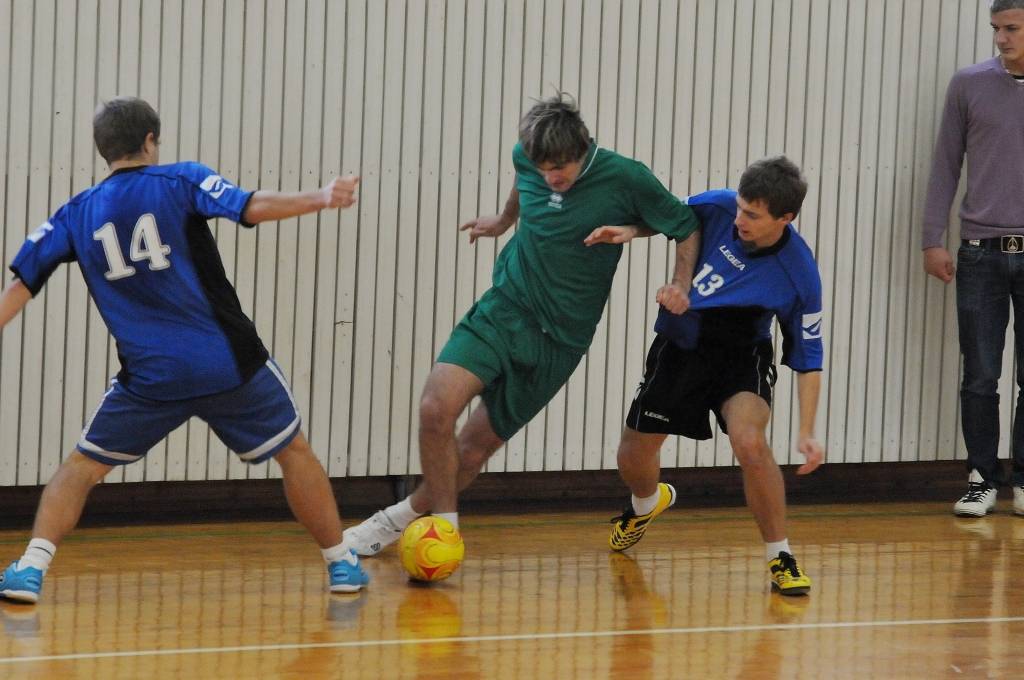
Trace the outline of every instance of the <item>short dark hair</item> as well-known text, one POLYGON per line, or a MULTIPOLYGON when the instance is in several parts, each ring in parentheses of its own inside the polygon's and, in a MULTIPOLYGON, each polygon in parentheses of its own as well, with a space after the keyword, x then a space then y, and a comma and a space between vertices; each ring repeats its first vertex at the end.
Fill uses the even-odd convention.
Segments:
POLYGON ((560 92, 555 96, 538 102, 521 119, 519 127, 520 142, 526 155, 534 164, 553 163, 557 165, 578 161, 584 158, 591 144, 590 133, 581 118, 575 100, 565 93, 560 92))
POLYGON ((751 164, 742 174, 738 188, 739 195, 747 202, 762 200, 766 203, 769 213, 776 218, 780 218, 789 213, 798 214, 807 191, 807 183, 798 167, 785 156, 780 155, 759 160, 751 164))
POLYGON ((990 5, 990 14, 994 14, 1013 9, 1024 9, 1024 0, 991 0, 990 5))
POLYGON ((119 96, 107 102, 101 103, 94 114, 93 123, 93 136, 98 151, 108 164, 132 156, 141 152, 148 134, 152 133, 155 139, 159 140, 161 126, 159 117, 154 109, 144 100, 134 97, 119 96))

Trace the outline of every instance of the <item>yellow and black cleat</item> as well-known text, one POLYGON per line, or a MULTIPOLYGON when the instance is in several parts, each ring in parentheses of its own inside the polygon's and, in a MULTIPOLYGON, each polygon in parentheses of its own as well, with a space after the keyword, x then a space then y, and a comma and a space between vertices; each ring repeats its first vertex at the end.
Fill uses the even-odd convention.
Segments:
POLYGON ((609 541, 610 548, 614 551, 622 551, 632 546, 642 538, 651 521, 669 507, 673 505, 676 499, 676 493, 674 487, 666 483, 658 483, 659 498, 655 508, 649 513, 637 516, 631 505, 627 507, 623 514, 610 520, 613 525, 609 541))
POLYGON ((810 590, 811 582, 810 578, 801 571, 794 557, 786 552, 780 552, 778 556, 768 562, 770 574, 772 589, 783 595, 804 595, 810 590))

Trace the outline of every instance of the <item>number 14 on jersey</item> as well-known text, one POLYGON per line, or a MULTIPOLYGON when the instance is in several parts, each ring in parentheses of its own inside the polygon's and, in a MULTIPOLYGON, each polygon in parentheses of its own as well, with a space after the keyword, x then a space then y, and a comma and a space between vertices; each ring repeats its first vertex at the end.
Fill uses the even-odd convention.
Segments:
MULTIPOLYGON (((161 242, 159 231, 154 216, 148 213, 140 216, 133 230, 129 255, 133 263, 148 260, 150 271, 162 270, 170 267, 170 262, 167 257, 172 249, 161 242)), ((136 273, 136 269, 126 263, 118 241, 116 227, 111 221, 94 232, 93 239, 101 242, 108 264, 108 270, 104 275, 107 280, 112 281, 131 276, 136 273)))

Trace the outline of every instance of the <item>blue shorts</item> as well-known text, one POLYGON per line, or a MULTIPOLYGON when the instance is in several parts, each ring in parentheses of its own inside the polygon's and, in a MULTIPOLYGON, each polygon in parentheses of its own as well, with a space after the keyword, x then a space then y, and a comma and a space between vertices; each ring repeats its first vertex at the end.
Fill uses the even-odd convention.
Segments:
POLYGON ((115 379, 83 431, 76 448, 87 457, 108 465, 120 465, 137 461, 172 431, 193 416, 206 421, 221 441, 247 463, 258 463, 267 460, 289 444, 299 432, 301 420, 289 387, 278 366, 271 359, 246 383, 232 390, 198 398, 164 402, 146 399, 127 390, 115 379))

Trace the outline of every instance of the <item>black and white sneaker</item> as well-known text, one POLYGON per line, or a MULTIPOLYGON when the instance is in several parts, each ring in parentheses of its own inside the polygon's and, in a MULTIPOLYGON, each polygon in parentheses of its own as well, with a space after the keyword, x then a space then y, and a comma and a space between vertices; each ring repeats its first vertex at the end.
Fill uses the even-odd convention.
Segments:
POLYGON ((968 492, 954 504, 954 514, 958 516, 975 517, 983 517, 994 510, 996 504, 997 490, 984 480, 977 470, 972 470, 969 477, 968 492))

